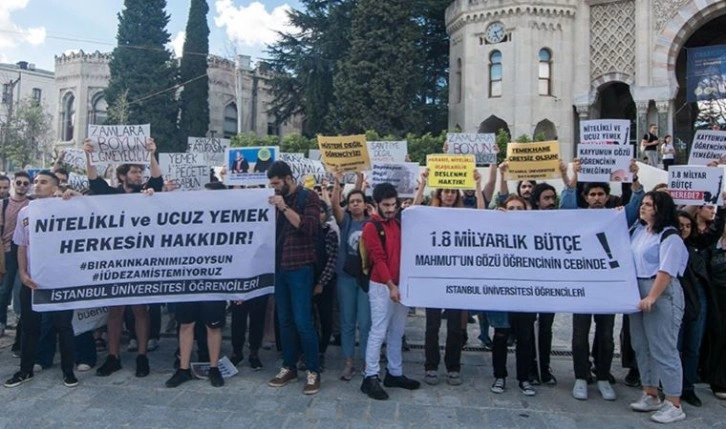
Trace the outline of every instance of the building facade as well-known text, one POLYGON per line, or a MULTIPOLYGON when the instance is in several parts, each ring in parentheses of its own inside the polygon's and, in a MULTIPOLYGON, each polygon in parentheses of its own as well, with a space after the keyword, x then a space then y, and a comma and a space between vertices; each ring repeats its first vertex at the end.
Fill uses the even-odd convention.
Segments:
POLYGON ((466 132, 495 132, 505 128, 513 138, 525 134, 560 140, 562 157, 569 160, 573 157, 579 136, 579 121, 587 119, 631 119, 631 140, 638 141, 650 123, 658 124, 660 137, 669 134, 690 144, 698 111, 697 106, 685 102, 686 48, 726 44, 726 0, 454 0, 446 12, 446 21, 450 39, 450 62, 449 128, 459 127, 466 132))
MULTIPOLYGON (((208 60, 209 94, 209 131, 217 136, 231 137, 239 133, 253 132, 259 136, 272 135, 280 136, 301 130, 302 122, 300 117, 278 124, 273 115, 268 112, 272 99, 268 83, 270 77, 262 62, 253 69, 249 56, 239 56, 235 62, 211 55, 208 60)), ((89 124, 102 124, 106 121, 108 105, 102 94, 110 79, 109 63, 112 55, 98 52, 87 54, 82 51, 76 53, 64 54, 55 58, 56 127, 59 146, 79 146, 86 136, 89 124)))

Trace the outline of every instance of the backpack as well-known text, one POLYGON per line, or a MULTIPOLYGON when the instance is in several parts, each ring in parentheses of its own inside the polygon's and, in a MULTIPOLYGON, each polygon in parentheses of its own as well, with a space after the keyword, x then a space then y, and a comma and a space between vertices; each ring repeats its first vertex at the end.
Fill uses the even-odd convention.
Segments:
MULTIPOLYGON (((359 241, 357 251, 355 255, 347 255, 344 263, 343 270, 345 273, 355 278, 358 285, 365 293, 368 293, 370 285, 370 278, 372 265, 362 237, 359 241)), ((369 220, 376 227, 384 252, 386 245, 386 237, 384 228, 382 223, 376 220, 369 220)))

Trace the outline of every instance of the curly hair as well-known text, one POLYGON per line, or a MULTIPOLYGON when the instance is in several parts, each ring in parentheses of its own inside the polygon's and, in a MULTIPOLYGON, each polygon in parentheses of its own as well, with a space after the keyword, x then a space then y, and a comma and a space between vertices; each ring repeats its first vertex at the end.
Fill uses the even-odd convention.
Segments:
MULTIPOLYGON (((672 227, 679 229, 677 209, 672 197, 667 192, 651 191, 644 194, 643 201, 649 196, 653 204, 654 214, 654 223, 651 229, 655 233, 660 233, 667 227, 672 227)), ((641 218, 641 223, 645 223, 644 222, 641 218)))

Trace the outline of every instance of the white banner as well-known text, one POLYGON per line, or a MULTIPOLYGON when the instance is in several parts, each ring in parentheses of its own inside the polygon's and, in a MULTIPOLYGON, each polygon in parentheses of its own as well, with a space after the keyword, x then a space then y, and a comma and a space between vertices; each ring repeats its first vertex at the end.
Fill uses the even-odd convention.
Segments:
POLYGON ((89 189, 89 180, 87 176, 74 173, 75 172, 69 172, 68 181, 68 186, 72 189, 79 192, 83 192, 85 190, 89 189))
POLYGON ((232 148, 227 149, 226 161, 227 169, 227 173, 225 177, 225 184, 230 185, 237 185, 252 186, 267 185, 269 182, 266 172, 269 167, 276 161, 279 153, 279 148, 275 146, 267 146, 263 147, 254 147, 232 148))
POLYGON ((601 313, 607 314, 635 312, 639 297, 627 224, 624 211, 606 210, 504 211, 436 208, 418 206, 403 210, 400 290, 405 305, 416 307, 538 312, 601 313))
POLYGON ((90 156, 91 164, 121 164, 128 163, 149 165, 151 153, 146 149, 146 142, 150 135, 150 124, 143 125, 88 125, 88 136, 94 149, 90 156))
POLYGON ((77 336, 86 332, 100 328, 106 325, 109 317, 109 307, 99 307, 101 308, 78 309, 73 311, 73 316, 72 323, 74 335, 77 336))
POLYGON ((399 198, 412 198, 415 196, 419 171, 419 163, 382 163, 374 162, 372 165, 372 171, 370 175, 370 189, 375 188, 378 184, 387 182, 393 184, 398 191, 399 198))
POLYGON ((159 153, 159 163, 164 179, 174 183, 175 187, 174 190, 186 191, 197 190, 202 190, 206 184, 210 182, 210 173, 209 168, 205 162, 205 155, 197 153, 159 153))
POLYGON ((67 148, 62 151, 63 156, 62 161, 65 164, 71 167, 81 171, 86 171, 86 158, 85 153, 82 149, 73 147, 74 148, 67 148))
POLYGON ((670 166, 668 173, 668 187, 669 193, 677 205, 685 205, 700 206, 704 205, 719 206, 723 205, 723 202, 721 190, 723 185, 723 169, 716 167, 692 166, 670 166))
POLYGON ((481 166, 497 163, 497 154, 499 150, 496 140, 495 134, 491 133, 484 134, 470 133, 447 133, 448 154, 467 155, 473 154, 476 158, 476 165, 481 166))
POLYGON ((369 156, 371 163, 379 162, 380 163, 401 163, 406 162, 406 158, 408 153, 407 141, 368 141, 367 143, 369 156))
POLYGON ((250 189, 188 192, 184 193, 159 193, 149 196, 139 194, 81 197, 64 201, 58 198, 31 201, 29 212, 31 276, 40 287, 33 294, 33 308, 39 311, 133 304, 217 300, 248 299, 273 292, 275 255, 275 213, 268 202, 272 189, 250 189))
POLYGON ((187 153, 194 153, 203 154, 204 164, 210 167, 213 166, 220 166, 225 165, 225 157, 226 151, 230 146, 230 140, 226 139, 201 137, 189 137, 188 140, 187 153))
POLYGON ((580 144, 604 144, 629 145, 630 133, 630 120, 603 119, 596 120, 584 120, 580 122, 580 144))
POLYGON ((293 175, 293 177, 297 183, 302 185, 308 177, 312 177, 316 184, 321 184, 323 179, 328 176, 328 175, 321 161, 319 161, 308 159, 304 159, 300 160, 287 162, 291 168, 293 175))
POLYGON ((305 159, 305 157, 304 153, 293 152, 289 152, 285 153, 284 152, 280 152, 279 156, 279 160, 287 162, 298 161, 305 159))
POLYGON ((320 150, 318 149, 309 149, 308 152, 308 158, 312 160, 322 161, 322 154, 320 150))
POLYGON ((697 130, 690 151, 688 165, 706 165, 712 161, 719 160, 726 163, 726 131, 702 130, 697 130))
POLYGON ((577 148, 577 156, 580 161, 581 169, 578 175, 578 180, 585 182, 619 182, 632 183, 632 174, 630 171, 630 164, 633 158, 633 146, 627 145, 579 144, 577 148))

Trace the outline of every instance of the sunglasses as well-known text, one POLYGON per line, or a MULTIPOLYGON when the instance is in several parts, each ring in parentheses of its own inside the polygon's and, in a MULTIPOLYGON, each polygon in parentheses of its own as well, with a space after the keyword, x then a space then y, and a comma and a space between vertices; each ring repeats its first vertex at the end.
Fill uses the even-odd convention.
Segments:
POLYGON ((15 185, 18 186, 29 186, 30 184, 30 182, 29 181, 25 181, 17 180, 16 182, 15 180, 15 185))

